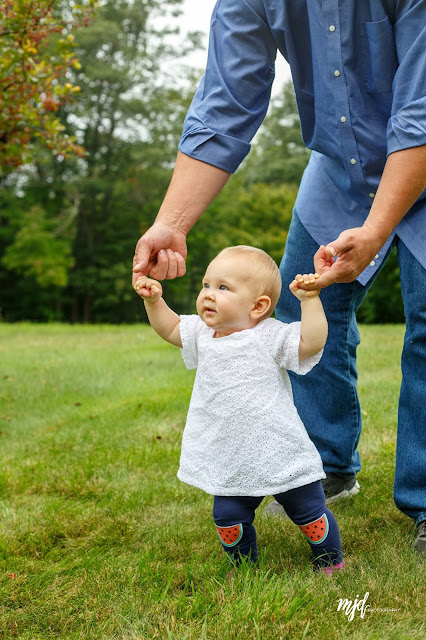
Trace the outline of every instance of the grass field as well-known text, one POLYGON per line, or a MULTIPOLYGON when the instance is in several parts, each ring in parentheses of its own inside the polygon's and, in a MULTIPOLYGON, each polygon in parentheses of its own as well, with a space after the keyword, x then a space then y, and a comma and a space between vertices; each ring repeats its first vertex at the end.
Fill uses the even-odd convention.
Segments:
POLYGON ((263 514, 270 497, 259 508, 256 521, 261 552, 258 568, 244 567, 231 577, 211 517, 211 496, 179 482, 176 477, 182 432, 195 372, 185 370, 179 350, 161 341, 148 326, 77 326, 16 324, 0 326, 0 564, 0 638, 43 639, 198 640, 347 639, 425 639, 425 567, 411 550, 413 523, 396 509, 392 500, 400 353, 403 335, 403 326, 362 326, 359 353, 359 387, 365 426, 360 446, 364 466, 359 476, 361 493, 350 501, 337 503, 332 508, 340 526, 348 569, 330 578, 311 573, 309 548, 299 530, 289 521, 278 521, 263 514), (337 609, 339 598, 362 600, 368 591, 366 612, 355 611, 354 619, 337 609))

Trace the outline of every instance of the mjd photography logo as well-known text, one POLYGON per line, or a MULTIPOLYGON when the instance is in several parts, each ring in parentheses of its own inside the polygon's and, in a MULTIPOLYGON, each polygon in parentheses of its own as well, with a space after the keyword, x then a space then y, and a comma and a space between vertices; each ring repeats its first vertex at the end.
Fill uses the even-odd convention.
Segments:
POLYGON ((370 609, 370 605, 366 604, 370 592, 366 592, 363 599, 358 600, 359 596, 358 593, 354 601, 346 599, 340 599, 338 604, 337 611, 343 610, 348 617, 348 620, 353 620, 356 611, 360 611, 361 618, 364 618, 365 612, 370 609))
POLYGON ((355 600, 349 600, 345 598, 340 598, 338 603, 337 610, 338 611, 342 610, 348 617, 348 620, 353 621, 356 611, 359 611, 362 619, 368 609, 369 613, 376 612, 397 612, 401 610, 398 608, 371 608, 369 604, 367 604, 367 600, 369 596, 369 592, 366 592, 363 598, 359 600, 359 594, 357 594, 355 600))

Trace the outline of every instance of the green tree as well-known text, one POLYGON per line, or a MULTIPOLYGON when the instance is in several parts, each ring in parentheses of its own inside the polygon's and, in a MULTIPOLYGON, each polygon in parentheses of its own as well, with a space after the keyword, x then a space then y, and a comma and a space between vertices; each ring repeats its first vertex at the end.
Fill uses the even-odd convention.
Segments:
POLYGON ((13 187, 0 189, 0 317, 10 321, 29 319, 41 321, 60 319, 61 294, 67 280, 69 270, 74 262, 71 255, 72 226, 68 218, 68 211, 61 208, 58 201, 49 198, 49 192, 44 185, 34 184, 18 197, 13 187))
POLYGON ((165 73, 166 64, 183 55, 197 44, 197 37, 190 37, 185 47, 177 50, 172 37, 178 30, 157 27, 155 19, 169 11, 175 15, 183 0, 170 0, 166 3, 159 0, 106 0, 98 14, 97 22, 76 34, 78 54, 83 66, 78 80, 82 90, 82 99, 73 114, 77 134, 88 153, 85 170, 80 180, 80 199, 73 250, 75 269, 70 275, 70 291, 72 299, 71 318, 85 322, 110 319, 113 306, 122 319, 136 317, 137 301, 128 284, 135 242, 141 231, 151 224, 169 179, 184 116, 189 101, 181 87, 165 73))
POLYGON ((294 91, 292 83, 288 82, 284 86, 281 94, 272 100, 270 108, 263 124, 255 140, 250 154, 241 169, 246 184, 261 182, 269 184, 299 184, 311 152, 304 146, 301 135, 300 123, 294 91))
POLYGON ((20 227, 12 243, 6 250, 2 263, 9 269, 16 272, 20 276, 32 276, 41 287, 57 286, 62 287, 66 285, 68 269, 72 266, 71 248, 66 238, 57 235, 54 222, 46 217, 46 212, 39 206, 35 206, 21 215, 20 227))
MULTIPOLYGON (((10 188, 16 187, 23 194, 16 206, 38 204, 46 212, 40 218, 37 237, 43 236, 44 260, 40 264, 48 268, 47 255, 58 257, 56 269, 61 275, 64 264, 68 264, 66 289, 58 295, 57 285, 65 280, 58 275, 56 285, 50 284, 55 317, 77 321, 130 321, 139 318, 140 304, 130 285, 131 261, 137 237, 152 223, 169 181, 183 120, 195 82, 187 69, 177 67, 175 62, 198 43, 198 34, 190 34, 184 47, 176 44, 177 29, 158 27, 157 17, 173 19, 183 0, 119 0, 104 0, 95 22, 75 32, 75 52, 81 67, 70 80, 81 87, 79 103, 60 107, 58 113, 67 133, 75 136, 89 154, 82 160, 64 160, 39 152, 30 168, 8 179, 10 188), (175 76, 165 78, 167 62, 174 63, 169 72, 175 76)), ((20 278, 27 259, 23 252, 27 247, 28 233, 17 228, 5 211, 4 215, 14 231, 11 246, 3 245, 3 267, 18 275, 19 286, 25 287, 20 278)), ((29 268, 25 278, 47 294, 47 282, 29 268)), ((40 319, 30 307, 27 317, 40 319)), ((20 221, 24 226, 30 219, 20 216, 20 221)))

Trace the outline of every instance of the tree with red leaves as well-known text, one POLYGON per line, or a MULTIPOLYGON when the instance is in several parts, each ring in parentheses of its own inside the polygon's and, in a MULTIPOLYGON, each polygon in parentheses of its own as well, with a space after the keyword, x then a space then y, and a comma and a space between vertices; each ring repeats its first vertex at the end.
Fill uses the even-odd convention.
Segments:
POLYGON ((72 31, 78 27, 87 25, 96 5, 96 0, 65 1, 45 0, 3 0, 0 7, 0 178, 5 176, 23 164, 31 161, 38 147, 49 148, 54 155, 67 157, 71 155, 84 156, 85 150, 66 134, 57 114, 60 107, 73 99, 80 89, 67 80, 67 70, 80 68, 80 64, 74 53, 75 42, 72 31))

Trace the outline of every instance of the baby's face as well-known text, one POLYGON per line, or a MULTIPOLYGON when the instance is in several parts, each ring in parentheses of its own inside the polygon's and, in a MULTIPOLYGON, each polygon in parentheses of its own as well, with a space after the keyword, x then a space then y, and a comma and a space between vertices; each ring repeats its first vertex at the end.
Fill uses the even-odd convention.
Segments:
POLYGON ((250 328, 256 324, 257 320, 251 317, 250 313, 254 308, 257 297, 253 285, 253 276, 247 272, 247 258, 236 255, 215 258, 209 265, 203 279, 203 285, 196 302, 197 311, 202 320, 210 327, 215 329, 220 335, 228 335, 234 332, 250 328))

